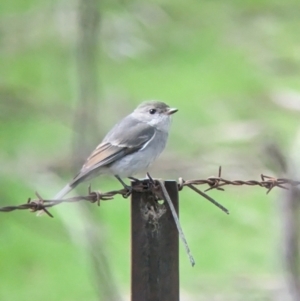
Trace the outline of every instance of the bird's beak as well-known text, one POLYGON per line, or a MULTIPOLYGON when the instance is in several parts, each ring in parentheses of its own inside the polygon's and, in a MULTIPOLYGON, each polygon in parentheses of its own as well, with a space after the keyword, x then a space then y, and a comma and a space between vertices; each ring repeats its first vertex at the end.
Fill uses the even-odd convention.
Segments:
POLYGON ((167 115, 171 115, 177 112, 179 110, 176 108, 168 108, 167 112, 166 113, 167 115))

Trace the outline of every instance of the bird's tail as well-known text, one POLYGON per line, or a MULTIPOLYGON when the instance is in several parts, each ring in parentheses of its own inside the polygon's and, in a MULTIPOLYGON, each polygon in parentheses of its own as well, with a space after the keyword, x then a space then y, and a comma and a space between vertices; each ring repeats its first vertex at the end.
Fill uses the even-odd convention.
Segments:
POLYGON ((59 200, 61 199, 72 190, 73 190, 74 186, 72 186, 68 184, 64 187, 64 188, 57 193, 53 199, 55 200, 59 200))
MULTIPOLYGON (((68 184, 54 196, 53 200, 60 200, 67 194, 72 190, 73 190, 74 186, 72 186, 68 184)), ((40 216, 44 214, 45 212, 43 210, 39 210, 38 212, 37 210, 37 216, 40 216)))

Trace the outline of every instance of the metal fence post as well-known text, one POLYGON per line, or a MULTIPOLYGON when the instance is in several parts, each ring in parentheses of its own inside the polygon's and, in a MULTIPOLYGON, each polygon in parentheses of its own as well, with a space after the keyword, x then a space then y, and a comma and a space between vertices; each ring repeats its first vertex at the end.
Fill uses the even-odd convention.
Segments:
MULTIPOLYGON (((167 203, 159 204, 155 202, 152 192, 137 192, 133 190, 131 201, 131 244, 132 248, 131 253, 131 301, 179 301, 179 251, 178 232, 174 222, 173 216, 167 203)), ((176 181, 166 181, 165 186, 168 192, 178 215, 178 190, 176 181)), ((133 187, 136 185, 133 181, 133 187)))

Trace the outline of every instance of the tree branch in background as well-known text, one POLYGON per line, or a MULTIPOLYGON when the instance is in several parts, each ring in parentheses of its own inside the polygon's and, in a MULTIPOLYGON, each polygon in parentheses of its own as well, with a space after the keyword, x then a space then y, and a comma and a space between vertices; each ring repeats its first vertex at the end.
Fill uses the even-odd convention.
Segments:
MULTIPOLYGON (((282 227, 282 236, 279 243, 282 247, 282 261, 283 261, 286 284, 290 294, 292 301, 300 301, 300 286, 299 263, 299 248, 300 236, 299 229, 300 197, 300 191, 298 186, 292 185, 290 189, 285 191, 281 194, 279 202, 282 227)), ((295 169, 297 165, 291 157, 288 161, 278 146, 274 144, 267 145, 267 150, 274 163, 280 171, 290 177, 296 175, 295 169)))
MULTIPOLYGON (((73 155, 73 168, 77 169, 90 150, 94 148, 95 142, 99 140, 98 107, 99 102, 98 95, 98 72, 97 63, 100 22, 100 12, 99 1, 95 0, 79 0, 77 14, 77 34, 76 57, 78 88, 78 96, 74 122, 73 155)), ((76 244, 83 247, 88 256, 93 273, 91 277, 98 295, 98 300, 117 301, 121 300, 115 281, 112 278, 112 274, 110 268, 104 249, 105 242, 97 229, 101 228, 99 221, 95 224, 90 208, 87 207, 83 203, 77 211, 78 221, 82 221, 79 231, 73 226, 72 218, 67 214, 60 212, 60 215, 64 222, 65 226, 76 244)))
POLYGON ((77 106, 75 115, 74 126, 76 136, 73 142, 73 166, 75 166, 85 158, 90 150, 94 148, 94 145, 99 132, 97 122, 99 119, 97 114, 99 101, 98 96, 98 71, 97 64, 100 23, 99 1, 95 0, 80 0, 78 6, 78 24, 76 54, 77 75, 78 83, 78 93, 77 106))

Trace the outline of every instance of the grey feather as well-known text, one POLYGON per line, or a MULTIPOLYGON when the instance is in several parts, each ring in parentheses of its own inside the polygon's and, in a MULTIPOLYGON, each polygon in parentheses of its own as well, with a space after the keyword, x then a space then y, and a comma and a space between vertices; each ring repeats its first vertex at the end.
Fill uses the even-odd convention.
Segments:
POLYGON ((93 178, 98 175, 107 173, 124 177, 132 176, 139 172, 148 168, 164 149, 167 141, 171 120, 171 115, 177 111, 177 109, 172 109, 163 102, 155 101, 149 101, 141 104, 129 115, 116 124, 107 134, 103 140, 88 158, 78 174, 74 177, 72 181, 59 192, 54 199, 61 199, 81 182, 93 178))
POLYGON ((55 195, 54 200, 60 200, 74 188, 75 187, 73 187, 68 184, 69 185, 67 185, 55 195))
POLYGON ((81 181, 90 177, 92 172, 97 174, 97 170, 103 169, 103 167, 108 167, 115 162, 130 154, 132 154, 143 148, 152 140, 156 133, 156 129, 148 124, 135 119, 135 118, 129 115, 115 125, 109 133, 105 137, 102 142, 91 155, 83 166, 80 172, 74 178, 70 184, 70 186, 75 186, 81 181))
POLYGON ((130 114, 114 126, 103 139, 103 143, 108 142, 112 144, 132 148, 137 148, 142 147, 142 145, 152 138, 155 132, 155 128, 149 125, 145 122, 140 121, 135 118, 130 114))

